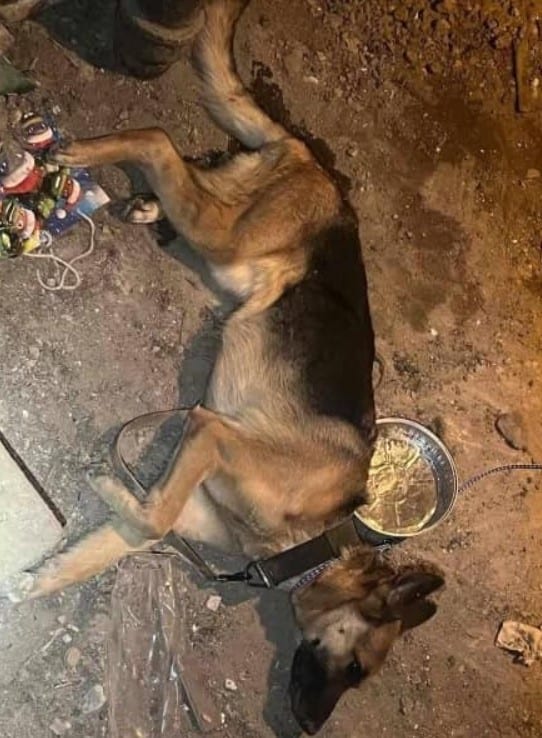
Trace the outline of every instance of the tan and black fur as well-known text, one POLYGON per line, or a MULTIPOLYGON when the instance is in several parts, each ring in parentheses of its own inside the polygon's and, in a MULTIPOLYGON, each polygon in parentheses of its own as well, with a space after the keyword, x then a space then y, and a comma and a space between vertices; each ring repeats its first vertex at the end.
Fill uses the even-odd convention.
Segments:
MULTIPOLYGON (((312 536, 348 514, 363 501, 375 430, 372 374, 374 343, 355 215, 305 145, 267 117, 251 100, 235 73, 231 53, 233 27, 244 3, 233 0, 209 1, 206 25, 196 44, 195 57, 207 110, 223 130, 238 139, 247 150, 212 171, 185 163, 162 129, 131 131, 74 143, 55 154, 61 165, 101 165, 128 161, 140 165, 158 199, 134 203, 128 215, 133 222, 150 222, 164 216, 205 257, 218 283, 242 301, 224 328, 221 347, 203 405, 190 412, 181 441, 164 477, 151 490, 143 506, 115 479, 94 475, 90 482, 116 513, 111 522, 44 566, 37 574, 33 595, 44 595, 92 576, 132 551, 145 549, 172 530, 182 536, 254 557, 276 552, 312 536)), ((377 668, 400 631, 430 617, 435 607, 423 599, 443 582, 422 572, 398 575, 366 549, 351 552, 293 600, 296 616, 304 638, 293 662, 291 693, 294 712, 304 729, 313 734, 327 718, 343 691, 377 668)))

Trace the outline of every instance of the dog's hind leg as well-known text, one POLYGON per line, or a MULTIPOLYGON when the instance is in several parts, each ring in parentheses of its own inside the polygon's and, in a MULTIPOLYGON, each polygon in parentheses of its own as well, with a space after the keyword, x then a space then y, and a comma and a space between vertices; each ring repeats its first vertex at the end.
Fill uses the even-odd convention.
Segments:
POLYGON ((160 203, 166 216, 176 230, 204 252, 207 257, 212 255, 223 261, 231 247, 233 226, 253 201, 255 193, 263 189, 286 169, 310 157, 301 143, 291 139, 270 144, 258 152, 241 155, 214 170, 205 170, 184 161, 169 137, 162 129, 152 128, 123 132, 102 137, 73 142, 53 155, 54 162, 64 166, 91 166, 129 162, 141 168, 160 203))
POLYGON ((134 131, 127 131, 97 138, 74 142, 54 153, 54 161, 64 166, 90 166, 130 162, 140 167, 146 176, 163 209, 166 216, 177 230, 191 240, 197 240, 197 224, 202 212, 212 208, 217 209, 213 216, 223 223, 214 197, 209 197, 195 181, 192 175, 192 166, 185 163, 166 133, 159 129, 145 129, 134 131))
POLYGON ((122 218, 126 221, 135 224, 153 224, 165 218, 165 213, 164 213, 159 199, 151 195, 137 195, 128 201, 122 213, 122 218))

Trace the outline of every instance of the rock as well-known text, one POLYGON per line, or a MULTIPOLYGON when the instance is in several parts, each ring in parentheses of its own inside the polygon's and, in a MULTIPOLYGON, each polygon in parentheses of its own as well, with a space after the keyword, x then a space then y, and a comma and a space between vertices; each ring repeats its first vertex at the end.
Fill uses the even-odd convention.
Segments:
POLYGON ((540 178, 541 174, 539 169, 531 168, 527 170, 526 177, 528 179, 535 179, 540 178))
POLYGON ((68 668, 73 669, 77 666, 81 658, 81 653, 79 649, 75 647, 70 647, 66 652, 64 659, 65 663, 68 668))
POLYGON ((96 712, 102 708, 106 701, 104 690, 102 685, 98 684, 88 690, 83 699, 81 707, 83 714, 88 714, 96 712))
POLYGON ((206 603, 206 607, 212 612, 217 612, 222 602, 222 598, 218 595, 211 595, 208 599, 206 603))
POLYGON ((527 451, 527 434, 524 422, 520 413, 516 412, 501 414, 496 421, 495 426, 500 435, 510 447, 516 450, 527 451))
POLYGON ((238 689, 237 685, 234 680, 230 679, 226 679, 225 682, 225 688, 229 691, 236 692, 238 689))
POLYGON ((60 718, 55 718, 51 724, 50 724, 49 728, 52 733, 57 736, 61 736, 71 729, 71 723, 67 721, 59 719, 60 718))

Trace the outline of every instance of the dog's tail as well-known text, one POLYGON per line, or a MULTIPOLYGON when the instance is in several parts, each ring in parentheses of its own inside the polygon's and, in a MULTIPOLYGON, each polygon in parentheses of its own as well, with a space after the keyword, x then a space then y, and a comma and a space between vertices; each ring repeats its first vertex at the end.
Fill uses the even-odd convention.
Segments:
POLYGON ((238 139, 246 148, 257 149, 267 143, 283 138, 288 135, 285 129, 266 115, 256 104, 244 87, 236 71, 232 49, 235 24, 248 0, 208 0, 206 7, 206 23, 195 43, 194 56, 194 64, 202 81, 203 93, 203 103, 210 116, 224 131, 238 139))
POLYGON ((73 584, 85 581, 108 568, 126 555, 149 548, 152 542, 145 541, 141 546, 132 546, 123 538, 111 524, 106 524, 97 530, 89 534, 71 548, 48 561, 35 572, 25 594, 31 598, 45 596, 53 593, 73 584))

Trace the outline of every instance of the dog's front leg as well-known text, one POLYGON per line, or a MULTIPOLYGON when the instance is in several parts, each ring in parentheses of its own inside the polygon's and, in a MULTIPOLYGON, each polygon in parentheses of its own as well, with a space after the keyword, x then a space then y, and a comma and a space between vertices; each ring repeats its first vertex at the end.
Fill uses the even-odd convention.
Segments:
POLYGON ((191 492, 221 467, 220 449, 235 431, 218 415, 208 410, 198 407, 190 410, 182 438, 174 455, 161 479, 152 487, 146 500, 142 504, 121 482, 101 473, 100 467, 95 470, 91 468, 87 478, 93 489, 133 531, 147 539, 159 540, 173 528, 191 492))
POLYGON ((175 527, 191 494, 200 484, 223 466, 223 449, 231 438, 237 435, 235 428, 216 414, 200 408, 191 411, 183 438, 166 472, 158 483, 151 489, 147 501, 142 504, 122 485, 111 480, 95 477, 93 485, 107 501, 118 515, 111 522, 90 534, 72 548, 47 562, 33 575, 33 585, 29 595, 33 597, 50 594, 74 583, 83 581, 99 573, 127 554, 147 549, 175 527))

